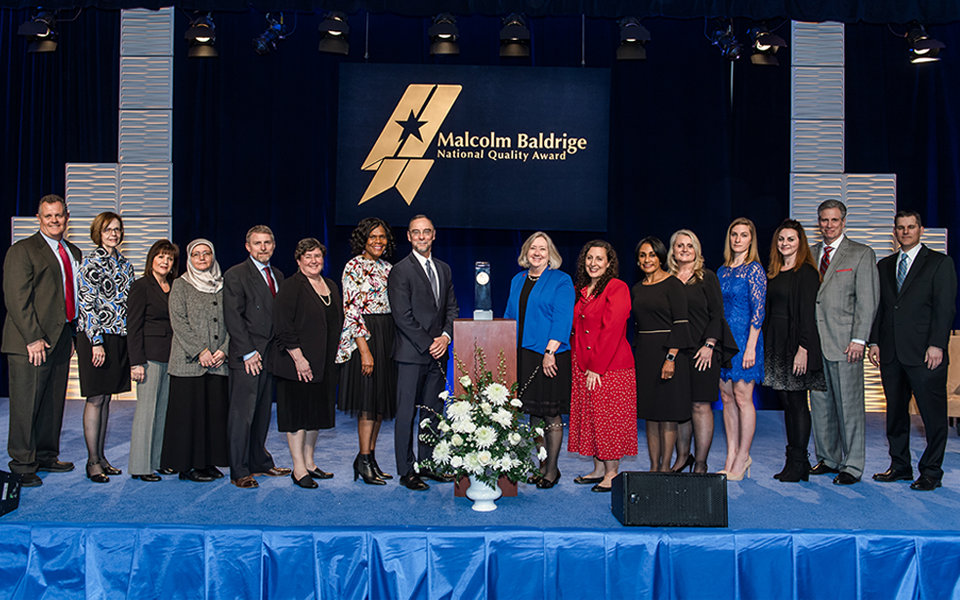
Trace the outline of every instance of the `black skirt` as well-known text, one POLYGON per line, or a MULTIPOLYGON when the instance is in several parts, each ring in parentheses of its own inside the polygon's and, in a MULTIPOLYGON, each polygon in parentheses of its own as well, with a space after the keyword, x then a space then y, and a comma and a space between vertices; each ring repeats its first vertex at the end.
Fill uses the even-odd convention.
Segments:
POLYGON ((711 403, 719 400, 719 385, 722 356, 720 352, 714 349, 710 368, 704 371, 697 371, 695 357, 700 348, 692 350, 684 350, 688 366, 691 392, 691 401, 696 402, 707 402, 711 403))
POLYGON ((518 358, 518 378, 520 399, 523 404, 522 409, 525 413, 540 416, 557 416, 561 414, 569 414, 572 383, 572 374, 571 351, 565 351, 556 355, 557 374, 553 377, 546 377, 542 368, 543 354, 520 347, 518 358))
POLYGON ((309 383, 276 377, 277 393, 277 415, 278 431, 283 432, 309 431, 335 428, 336 378, 337 369, 329 369, 325 382, 309 383), (332 380, 332 387, 326 380, 332 380))
POLYGON ((77 334, 76 346, 80 387, 81 395, 87 398, 94 396, 116 394, 130 391, 131 387, 130 370, 126 336, 111 334, 103 334, 103 347, 105 354, 105 362, 101 367, 95 367, 92 363, 92 346, 87 337, 82 331, 77 334))
POLYGON ((227 431, 227 422, 229 407, 228 376, 205 374, 198 377, 186 377, 170 376, 169 395, 160 466, 165 469, 181 472, 213 466, 227 466, 229 462, 229 447, 227 431))
POLYGON ((367 343, 374 360, 373 374, 369 377, 363 376, 359 349, 355 350, 348 361, 341 367, 338 403, 340 410, 347 412, 354 416, 362 415, 366 418, 375 418, 379 416, 389 419, 396 417, 397 366, 391 355, 394 343, 395 325, 391 314, 367 314, 363 317, 370 334, 367 343))

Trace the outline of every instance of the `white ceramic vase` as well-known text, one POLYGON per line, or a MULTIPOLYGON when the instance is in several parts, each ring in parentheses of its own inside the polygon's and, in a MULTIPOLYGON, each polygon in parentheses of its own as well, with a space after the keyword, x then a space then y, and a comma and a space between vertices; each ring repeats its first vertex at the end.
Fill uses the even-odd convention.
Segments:
POLYGON ((502 492, 497 484, 490 485, 478 480, 475 476, 469 476, 471 486, 466 490, 466 496, 473 501, 472 510, 480 512, 489 512, 497 509, 496 500, 501 497, 502 492))

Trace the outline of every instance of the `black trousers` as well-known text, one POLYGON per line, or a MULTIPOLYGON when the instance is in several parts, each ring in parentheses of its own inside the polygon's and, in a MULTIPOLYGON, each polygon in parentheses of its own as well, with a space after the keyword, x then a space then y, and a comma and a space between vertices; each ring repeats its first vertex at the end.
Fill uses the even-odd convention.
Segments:
POLYGON ((254 473, 262 473, 268 471, 275 466, 272 455, 266 450, 265 445, 272 416, 273 376, 264 369, 256 376, 251 375, 242 369, 230 369, 229 380, 229 407, 227 427, 231 477, 233 481, 254 473))
POLYGON ((948 434, 947 413, 947 375, 948 367, 946 359, 935 369, 930 371, 925 364, 914 366, 903 365, 895 358, 891 362, 881 363, 880 369, 887 406, 886 412, 887 435, 892 468, 900 470, 912 470, 909 444, 910 430, 909 404, 912 393, 915 397, 925 430, 927 446, 918 464, 919 473, 941 480, 943 474, 942 466, 948 434))
POLYGON ((431 359, 431 362, 422 364, 398 362, 397 403, 397 411, 395 427, 395 449, 398 473, 402 476, 411 472, 415 462, 432 457, 432 447, 419 439, 420 423, 422 419, 430 418, 435 431, 438 420, 436 414, 428 410, 423 410, 418 419, 418 405, 423 405, 442 415, 443 401, 438 397, 444 388, 443 374, 436 360, 431 359), (418 454, 414 454, 414 435, 418 441, 418 454))

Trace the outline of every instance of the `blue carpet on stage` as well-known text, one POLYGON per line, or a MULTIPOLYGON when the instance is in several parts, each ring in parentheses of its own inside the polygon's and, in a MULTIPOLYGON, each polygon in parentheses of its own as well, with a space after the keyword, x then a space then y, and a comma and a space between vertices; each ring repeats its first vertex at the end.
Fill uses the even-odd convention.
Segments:
MULTIPOLYGON (((948 443, 943 488, 932 493, 911 492, 907 483, 880 484, 868 480, 850 487, 832 485, 830 477, 813 477, 809 483, 785 484, 771 478, 782 467, 784 439, 781 412, 760 411, 751 480, 728 483, 729 521, 728 530, 623 528, 611 513, 609 497, 573 483, 574 476, 590 471, 590 460, 566 453, 561 457, 562 480, 550 491, 521 484, 518 498, 501 498, 494 513, 474 513, 467 498, 454 498, 451 485, 433 484, 428 492, 410 492, 393 481, 381 488, 353 481, 351 464, 356 452, 356 423, 343 416, 336 430, 320 432, 316 464, 337 474, 314 490, 299 489, 289 478, 259 478, 260 489, 240 490, 225 481, 199 484, 168 477, 157 484, 131 480, 127 472, 100 486, 86 480, 82 468, 86 458, 81 425, 82 402, 70 401, 65 414, 61 459, 76 462, 78 469, 66 474, 41 474, 45 485, 23 490, 19 510, 0 518, 0 598, 338 598, 561 598, 578 597, 731 598, 960 598, 960 440, 952 428, 948 443)), ((125 471, 134 403, 114 401, 106 450, 111 463, 125 471)), ((867 476, 888 467, 882 414, 868 414, 867 476)), ((377 455, 384 469, 393 464, 393 425, 385 422, 377 455)), ((722 468, 725 446, 721 414, 717 414, 711 469, 722 468)), ((284 437, 273 430, 267 443, 278 465, 290 465, 284 437)), ((6 399, 0 400, 0 444, 6 441, 8 409, 6 399)), ((622 461, 621 470, 646 470, 646 455, 622 461)), ((923 447, 922 426, 916 419, 912 441, 915 459, 923 447)))

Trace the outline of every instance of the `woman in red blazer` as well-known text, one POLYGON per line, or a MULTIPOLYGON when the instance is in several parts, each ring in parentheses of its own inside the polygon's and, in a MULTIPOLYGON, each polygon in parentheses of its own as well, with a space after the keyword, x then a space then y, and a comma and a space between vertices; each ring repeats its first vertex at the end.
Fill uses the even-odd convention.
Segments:
POLYGON ((585 245, 579 256, 575 286, 577 301, 575 305, 571 346, 573 350, 573 373, 568 450, 594 458, 594 471, 573 481, 579 484, 594 484, 592 492, 610 492, 612 479, 617 475, 620 457, 637 454, 636 390, 634 361, 630 346, 626 339, 626 329, 631 307, 629 287, 618 278, 618 263, 616 253, 610 244, 600 239, 585 245))

